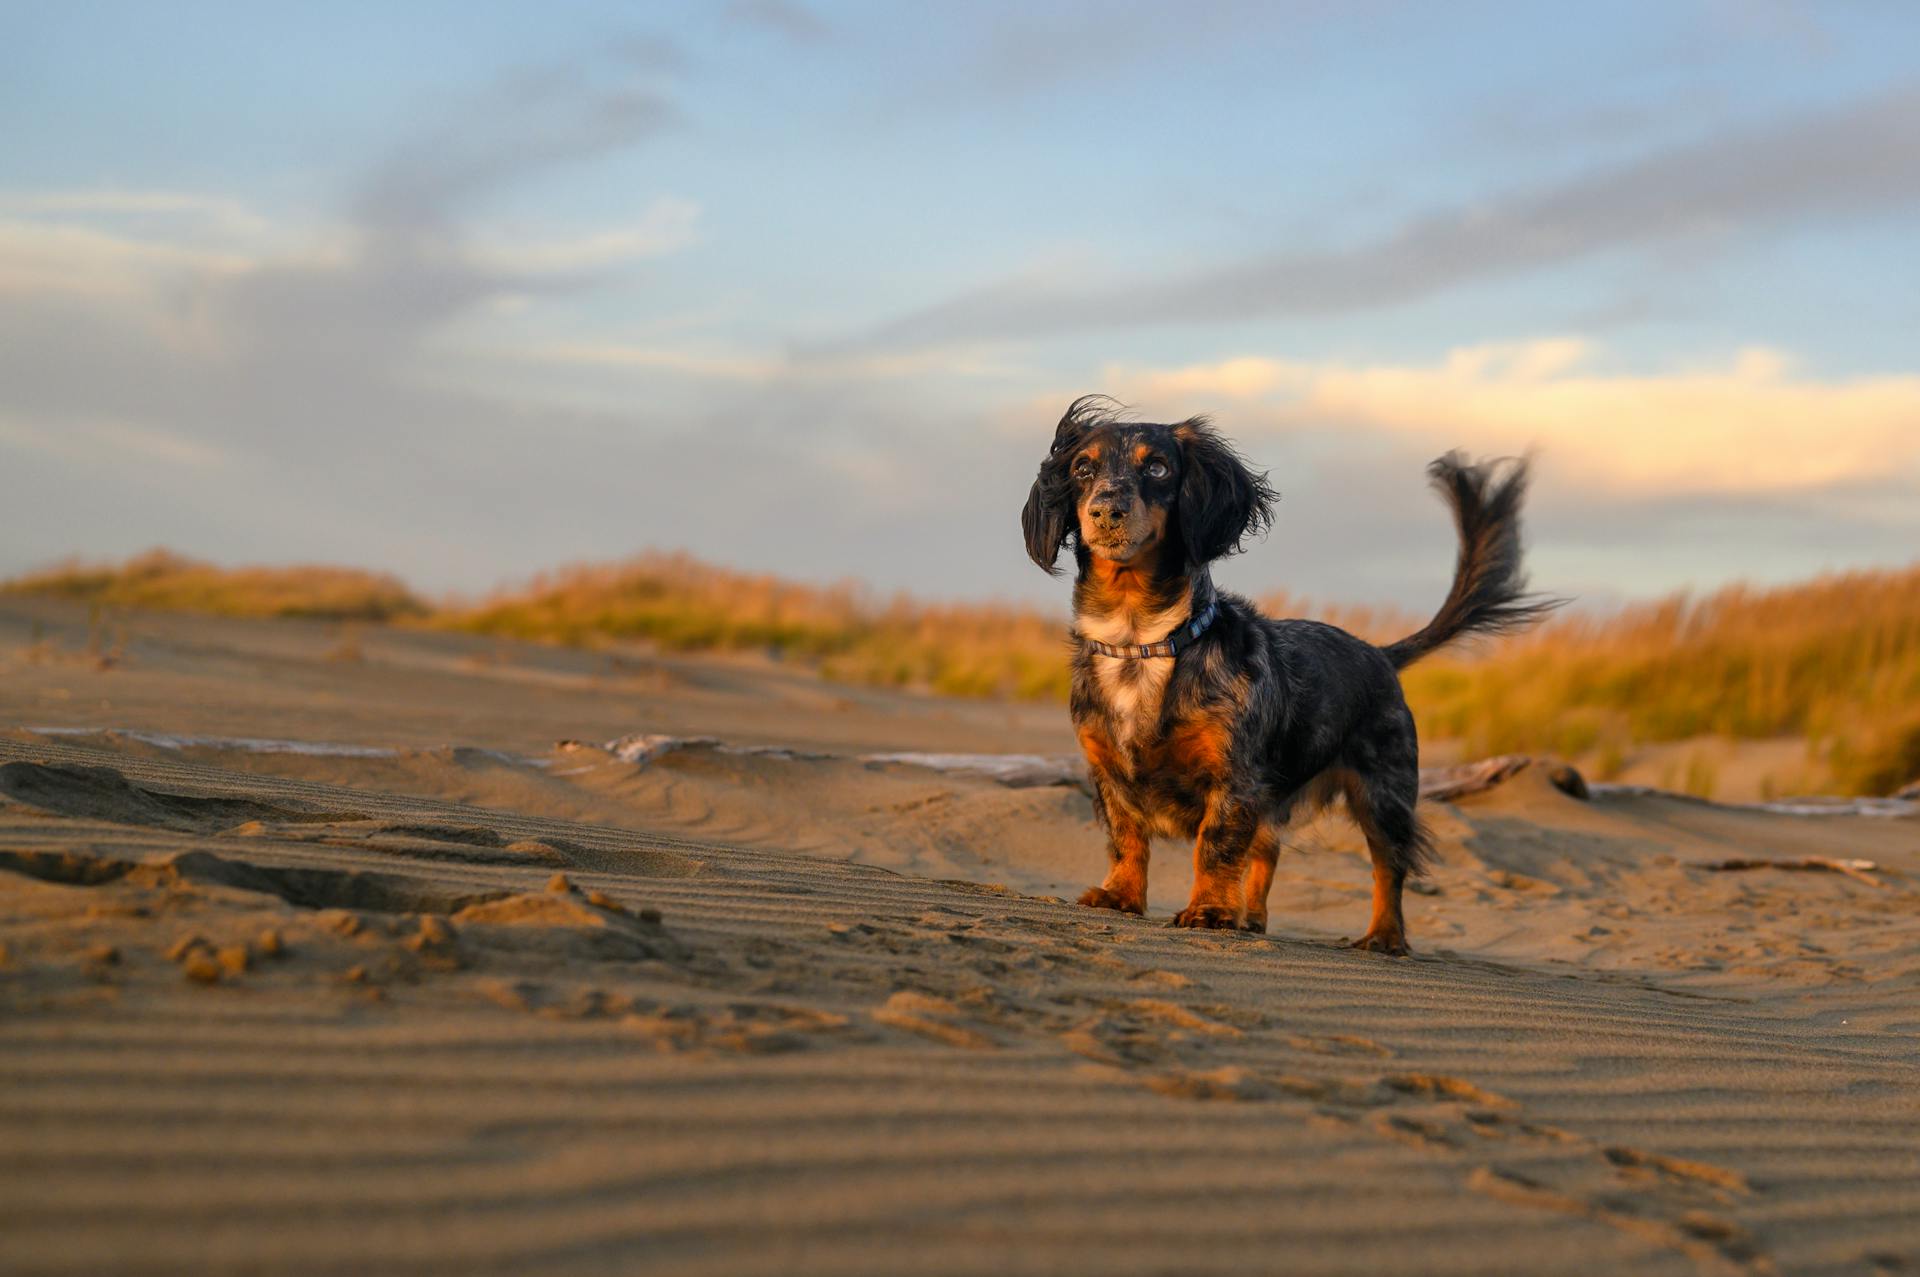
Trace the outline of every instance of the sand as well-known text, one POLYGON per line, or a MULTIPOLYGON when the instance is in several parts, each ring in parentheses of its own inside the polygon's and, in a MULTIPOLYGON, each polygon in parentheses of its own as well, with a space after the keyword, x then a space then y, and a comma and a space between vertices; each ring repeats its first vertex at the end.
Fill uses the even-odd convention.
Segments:
POLYGON ((1182 849, 1158 847, 1148 920, 1082 910, 1064 901, 1099 874, 1101 853, 1062 712, 842 688, 763 662, 614 657, 448 636, 180 617, 128 617, 126 641, 89 653, 84 612, 56 603, 0 600, 0 1262, 6 1273, 513 1271, 706 1273, 1657 1272, 1900 1273, 1920 1266, 1920 814, 1785 814, 1631 790, 1570 796, 1543 759, 1426 809, 1443 863, 1409 906, 1415 957, 1395 960, 1338 947, 1365 919, 1366 867, 1358 839, 1336 815, 1297 830, 1276 879, 1270 935, 1187 933, 1163 925, 1190 881, 1182 849), (1821 857, 1871 860, 1870 872, 1715 871, 1713 861, 1821 857))

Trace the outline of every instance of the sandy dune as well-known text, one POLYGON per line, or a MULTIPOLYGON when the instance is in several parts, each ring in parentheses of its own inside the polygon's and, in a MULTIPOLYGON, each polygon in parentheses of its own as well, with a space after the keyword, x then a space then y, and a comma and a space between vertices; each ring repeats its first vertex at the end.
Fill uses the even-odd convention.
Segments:
POLYGON ((365 633, 351 661, 328 626, 140 616, 110 662, 86 651, 85 616, 53 604, 0 603, 0 1267, 10 1272, 634 1271, 688 1273, 1568 1272, 1899 1273, 1920 1265, 1920 816, 1791 816, 1635 792, 1572 798, 1536 763, 1486 791, 1427 806, 1444 862, 1410 912, 1416 957, 1396 961, 1336 947, 1363 920, 1366 871, 1356 837, 1334 816, 1301 829, 1276 881, 1271 936, 1183 933, 1161 925, 1189 880, 1179 849, 1161 848, 1149 921, 1092 913, 1054 900, 1096 877, 1100 853, 1083 791, 1040 765, 1004 773, 896 754, 1071 756, 1061 712, 852 691, 757 663, 622 659, 429 635, 365 633), (1862 875, 1706 868, 1732 857, 1870 859, 1862 875), (602 747, 636 733, 713 741, 648 752, 602 747))

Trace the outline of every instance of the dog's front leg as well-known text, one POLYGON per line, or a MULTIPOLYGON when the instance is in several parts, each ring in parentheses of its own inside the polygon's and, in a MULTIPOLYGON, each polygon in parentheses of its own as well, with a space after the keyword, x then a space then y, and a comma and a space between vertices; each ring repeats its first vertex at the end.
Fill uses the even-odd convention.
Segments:
POLYGON ((1110 869, 1102 884, 1088 889, 1079 899, 1079 905, 1115 910, 1138 915, 1145 913, 1150 842, 1149 832, 1137 814, 1103 795, 1103 804, 1109 838, 1110 869))
POLYGON ((1274 828, 1263 824, 1250 843, 1244 886, 1244 913, 1243 930, 1266 932, 1268 919, 1268 900, 1280 845, 1279 835, 1274 828))
POLYGON ((1253 808, 1222 792, 1213 796, 1195 842, 1195 882, 1189 905, 1174 917, 1173 926, 1212 929, 1234 929, 1244 926, 1246 901, 1244 885, 1250 848, 1260 824, 1253 808))

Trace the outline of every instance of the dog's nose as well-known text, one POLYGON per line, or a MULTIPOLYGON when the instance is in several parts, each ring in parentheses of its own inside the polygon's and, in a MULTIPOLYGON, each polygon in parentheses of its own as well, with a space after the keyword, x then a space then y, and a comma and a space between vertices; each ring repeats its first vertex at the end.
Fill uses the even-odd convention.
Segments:
POLYGON ((1099 528, 1117 527, 1124 520, 1126 504, 1118 492, 1106 490, 1095 494, 1088 503, 1088 518, 1099 528))

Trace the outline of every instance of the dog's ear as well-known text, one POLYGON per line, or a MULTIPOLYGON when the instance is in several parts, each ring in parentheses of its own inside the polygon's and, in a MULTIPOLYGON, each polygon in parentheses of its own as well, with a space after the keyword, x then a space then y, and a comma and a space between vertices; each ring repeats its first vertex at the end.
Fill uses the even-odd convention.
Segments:
POLYGON ((1260 534, 1272 525, 1272 505, 1279 495, 1268 485, 1265 474, 1253 474, 1228 443, 1219 437, 1204 418, 1195 418, 1175 426, 1174 434, 1182 450, 1182 478, 1177 504, 1180 528, 1190 560, 1198 566, 1239 551, 1246 536, 1260 534))
POLYGON ((1052 462, 1050 458, 1033 484, 1020 518, 1028 555, 1050 574, 1058 573, 1057 560, 1068 531, 1067 504, 1052 489, 1046 470, 1052 462))
POLYGON ((1059 421, 1046 459, 1042 462, 1022 512, 1021 523, 1028 553, 1036 563, 1051 574, 1057 573, 1058 555, 1070 531, 1071 483, 1069 459, 1085 431, 1093 396, 1086 396, 1073 402, 1059 421))

